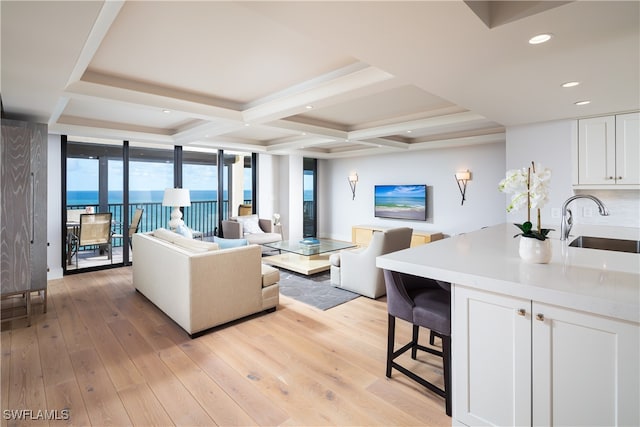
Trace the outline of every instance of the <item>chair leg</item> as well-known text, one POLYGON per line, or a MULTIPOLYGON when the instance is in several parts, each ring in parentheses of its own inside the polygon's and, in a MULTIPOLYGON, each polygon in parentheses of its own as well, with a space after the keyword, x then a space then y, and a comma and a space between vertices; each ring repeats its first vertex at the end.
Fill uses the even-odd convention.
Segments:
POLYGON ((416 360, 417 356, 418 345, 419 333, 419 326, 414 324, 412 330, 412 344, 411 358, 416 360))
POLYGON ((387 352, 386 375, 389 379, 391 377, 392 366, 394 349, 395 329, 395 317, 391 315, 388 315, 388 333, 387 352))
POLYGON ((452 411, 451 392, 452 388, 451 377, 451 336, 441 336, 443 349, 443 372, 444 380, 445 402, 446 414, 451 417, 452 415, 452 411))

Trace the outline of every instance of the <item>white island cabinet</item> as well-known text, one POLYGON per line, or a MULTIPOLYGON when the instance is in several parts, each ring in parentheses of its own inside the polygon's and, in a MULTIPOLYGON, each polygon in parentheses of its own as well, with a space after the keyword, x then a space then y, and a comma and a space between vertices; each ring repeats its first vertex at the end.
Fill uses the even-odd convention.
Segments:
MULTIPOLYGON (((640 425, 640 255, 569 247, 552 238, 554 256, 549 264, 526 264, 518 256, 518 239, 513 239, 513 224, 504 224, 377 258, 377 265, 382 268, 452 282, 453 425, 607 425, 640 425)), ((614 237, 639 238, 640 230, 616 228, 614 237)), ((599 235, 586 229, 582 234, 599 235)))

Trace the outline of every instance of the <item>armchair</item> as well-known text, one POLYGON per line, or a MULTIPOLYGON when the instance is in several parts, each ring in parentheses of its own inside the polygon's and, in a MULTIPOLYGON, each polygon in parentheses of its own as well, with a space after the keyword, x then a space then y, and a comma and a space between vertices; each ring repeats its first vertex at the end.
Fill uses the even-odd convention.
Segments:
POLYGON ((368 247, 354 250, 344 250, 339 253, 331 255, 330 259, 331 267, 331 285, 338 287, 375 299, 385 295, 386 291, 383 271, 376 267, 376 257, 410 247, 412 228, 402 227, 380 231, 375 231, 368 247))
POLYGON ((222 221, 222 237, 230 239, 246 239, 251 244, 256 244, 261 245, 282 240, 281 226, 274 226, 271 220, 267 219, 260 219, 255 215, 247 215, 222 221))

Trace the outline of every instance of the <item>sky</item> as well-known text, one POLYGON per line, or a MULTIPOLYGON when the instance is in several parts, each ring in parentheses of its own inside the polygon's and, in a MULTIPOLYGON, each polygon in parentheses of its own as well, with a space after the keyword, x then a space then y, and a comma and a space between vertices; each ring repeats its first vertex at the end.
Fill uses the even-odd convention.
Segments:
MULTIPOLYGON (((173 163, 159 163, 139 162, 131 161, 130 166, 130 175, 129 182, 131 191, 145 191, 162 190, 173 187, 173 163)), ((67 163, 67 191, 98 191, 98 159, 84 159, 68 158, 67 163)), ((183 168, 183 187, 192 190, 213 190, 217 188, 217 168, 213 166, 185 164, 183 168)), ((123 166, 121 161, 108 161, 108 168, 109 179, 108 186, 109 191, 121 191, 123 184, 123 166)), ((246 190, 251 190, 251 169, 245 169, 244 181, 246 190)))

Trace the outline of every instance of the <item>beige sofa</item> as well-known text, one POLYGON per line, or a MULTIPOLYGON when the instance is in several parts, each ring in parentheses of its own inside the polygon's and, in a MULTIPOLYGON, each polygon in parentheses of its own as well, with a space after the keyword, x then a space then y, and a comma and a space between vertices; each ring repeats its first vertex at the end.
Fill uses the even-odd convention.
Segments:
POLYGON ((262 311, 274 311, 279 302, 279 271, 261 263, 261 249, 257 244, 226 249, 217 249, 218 244, 189 239, 164 229, 160 229, 150 233, 136 233, 133 238, 133 281, 134 287, 193 337, 213 327, 262 311))

